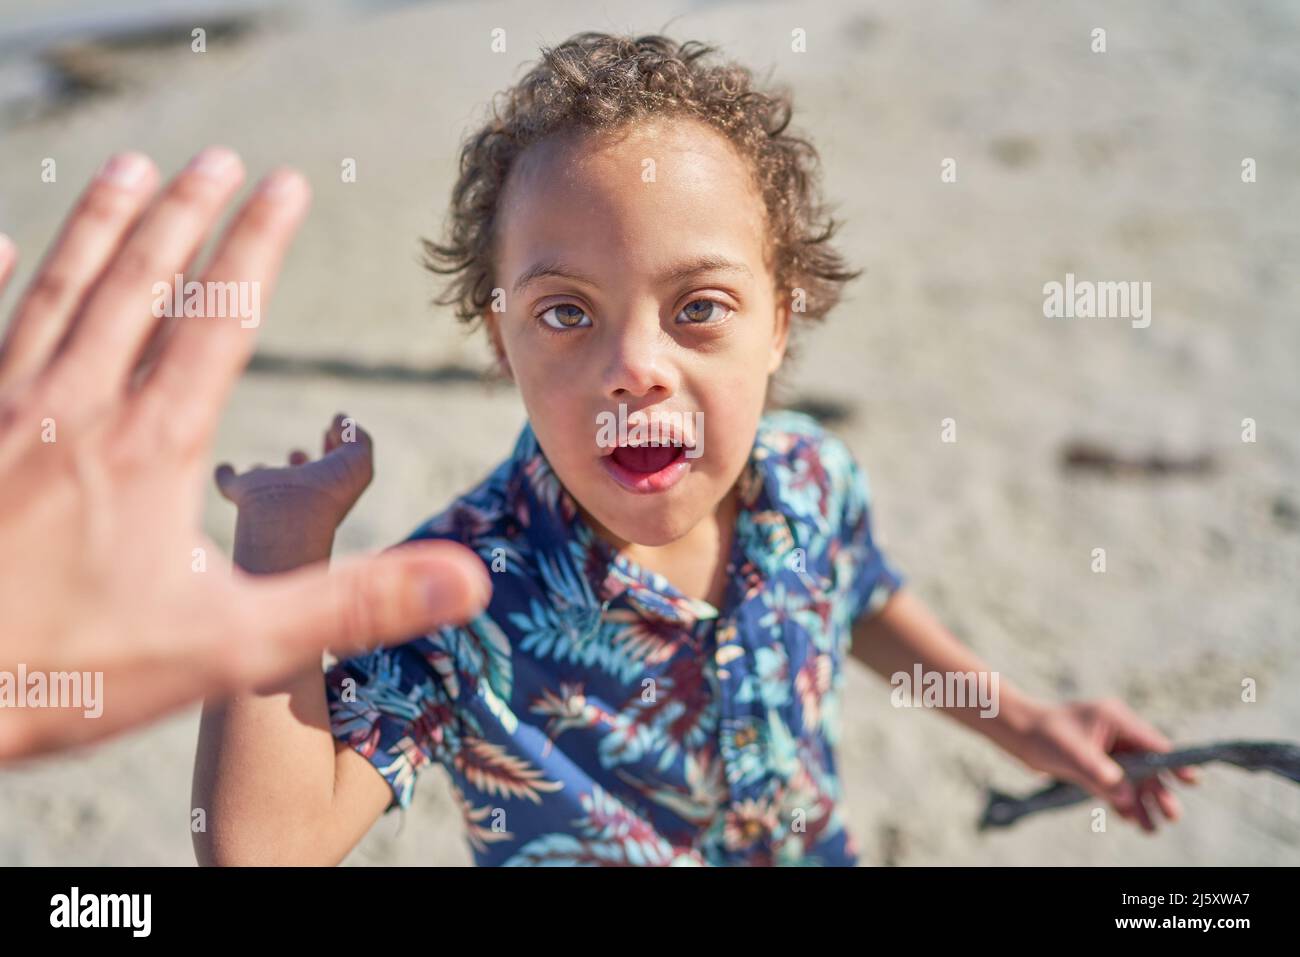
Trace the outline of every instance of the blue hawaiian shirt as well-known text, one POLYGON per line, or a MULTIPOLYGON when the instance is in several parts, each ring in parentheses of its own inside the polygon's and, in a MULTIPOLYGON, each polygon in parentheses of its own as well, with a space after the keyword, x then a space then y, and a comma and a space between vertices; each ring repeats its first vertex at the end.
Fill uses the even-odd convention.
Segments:
POLYGON ((857 863, 856 844, 844 825, 836 760, 843 669, 855 619, 878 609, 903 581, 872 540, 867 477, 843 443, 802 412, 765 413, 739 484, 740 501, 723 608, 687 597, 660 575, 640 567, 595 535, 552 470, 529 424, 525 424, 510 456, 479 484, 409 537, 458 540, 478 553, 495 575, 490 606, 469 622, 338 662, 325 672, 332 733, 368 759, 393 789, 392 807, 408 808, 419 771, 437 763, 450 774, 475 862, 483 865, 850 865, 857 863))

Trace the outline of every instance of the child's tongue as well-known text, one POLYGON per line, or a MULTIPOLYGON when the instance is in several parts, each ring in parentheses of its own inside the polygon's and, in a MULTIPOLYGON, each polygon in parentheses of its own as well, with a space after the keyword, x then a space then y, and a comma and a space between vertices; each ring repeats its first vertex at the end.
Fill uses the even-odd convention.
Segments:
POLYGON ((612 453, 612 457, 620 466, 631 471, 643 473, 654 473, 664 468, 676 458, 680 449, 675 446, 651 446, 630 447, 624 446, 616 448, 612 453))

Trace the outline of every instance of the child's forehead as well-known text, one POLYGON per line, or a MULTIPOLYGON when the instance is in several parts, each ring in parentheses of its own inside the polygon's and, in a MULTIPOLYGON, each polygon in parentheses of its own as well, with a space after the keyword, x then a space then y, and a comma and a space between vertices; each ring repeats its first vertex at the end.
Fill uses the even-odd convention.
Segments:
POLYGON ((750 199, 759 199, 752 164, 719 132, 699 121, 684 117, 661 117, 608 129, 573 129, 547 136, 526 148, 516 159, 509 174, 503 199, 507 202, 536 198, 539 192, 619 190, 660 185, 660 190, 682 188, 697 191, 726 191, 750 194, 750 199))
POLYGON ((766 212, 748 165, 721 135, 697 122, 679 121, 673 124, 604 132, 569 133, 532 144, 518 159, 499 203, 501 253, 511 250, 527 256, 531 246, 590 245, 600 249, 654 245, 727 238, 732 255, 742 255, 747 245, 761 251, 766 212))

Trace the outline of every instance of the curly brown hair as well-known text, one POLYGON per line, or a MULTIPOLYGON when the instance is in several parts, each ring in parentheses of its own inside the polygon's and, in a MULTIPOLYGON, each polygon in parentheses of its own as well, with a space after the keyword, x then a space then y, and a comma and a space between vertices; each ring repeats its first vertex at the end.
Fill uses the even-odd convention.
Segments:
POLYGON ((558 134, 612 132, 649 117, 690 117, 704 122, 727 138, 749 163, 766 208, 769 244, 777 287, 788 297, 794 288, 803 289, 802 316, 820 321, 839 300, 843 284, 861 273, 850 269, 831 242, 837 227, 819 193, 819 154, 809 142, 787 132, 793 109, 790 94, 783 89, 756 90, 751 70, 733 62, 713 62, 718 49, 697 41, 676 42, 662 35, 626 36, 584 31, 553 47, 542 47, 541 58, 516 85, 493 97, 487 122, 463 143, 444 242, 422 240, 426 269, 453 277, 436 303, 455 307, 457 318, 471 324, 482 316, 491 301, 494 285, 494 228, 500 198, 508 176, 521 153, 537 141, 558 134))

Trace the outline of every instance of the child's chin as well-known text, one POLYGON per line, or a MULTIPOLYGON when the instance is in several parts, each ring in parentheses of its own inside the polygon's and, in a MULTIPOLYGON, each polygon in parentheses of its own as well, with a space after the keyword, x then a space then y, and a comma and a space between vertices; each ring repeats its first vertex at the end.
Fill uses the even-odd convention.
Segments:
POLYGON ((671 544, 685 535, 698 523, 699 518, 684 514, 680 504, 673 504, 662 498, 637 495, 632 503, 615 501, 608 504, 612 512, 609 520, 602 523, 619 539, 646 547, 657 547, 671 544))

